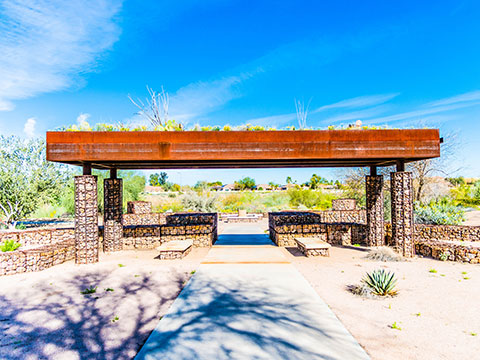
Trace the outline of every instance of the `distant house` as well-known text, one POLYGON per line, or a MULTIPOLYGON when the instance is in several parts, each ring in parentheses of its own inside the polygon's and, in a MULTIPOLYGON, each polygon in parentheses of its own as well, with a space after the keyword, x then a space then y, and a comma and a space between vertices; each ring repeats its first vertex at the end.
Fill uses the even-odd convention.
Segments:
POLYGON ((284 191, 294 188, 298 187, 297 186, 296 184, 284 184, 286 185, 282 185, 277 189, 284 191))
POLYGON ((272 190, 272 186, 268 184, 257 184, 255 187, 256 190, 258 190, 271 191, 272 190))
POLYGON ((222 191, 223 186, 219 185, 214 185, 216 186, 212 186, 211 189, 213 191, 222 191))
POLYGON ((224 185, 223 185, 219 191, 229 192, 230 191, 236 191, 235 184, 226 184, 224 185))

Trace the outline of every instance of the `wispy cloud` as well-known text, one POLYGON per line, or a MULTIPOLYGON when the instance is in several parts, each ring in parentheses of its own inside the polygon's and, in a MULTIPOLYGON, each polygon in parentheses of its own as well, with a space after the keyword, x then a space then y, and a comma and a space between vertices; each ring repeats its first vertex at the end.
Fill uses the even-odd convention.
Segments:
POLYGON ((480 101, 480 91, 472 91, 466 93, 446 98, 426 104, 426 106, 431 107, 447 105, 454 104, 462 103, 466 103, 480 101))
POLYGON ((321 106, 311 111, 311 113, 317 113, 323 111, 332 109, 345 108, 360 108, 378 105, 389 101, 399 95, 399 93, 394 93, 392 94, 383 94, 363 96, 353 98, 344 100, 334 103, 327 105, 321 106))
POLYGON ((31 138, 35 136, 35 133, 36 119, 32 117, 32 118, 27 119, 27 121, 25 122, 23 131, 27 137, 31 138))
MULTIPOLYGON (((332 110, 345 109, 362 109, 364 110, 350 111, 345 113, 341 113, 327 118, 321 121, 331 123, 355 119, 360 119, 377 115, 385 111, 388 108, 384 106, 376 106, 388 102, 400 94, 395 93, 393 94, 384 94, 361 96, 344 100, 321 106, 309 111, 309 116, 319 113, 332 110)), ((296 119, 296 112, 276 115, 251 119, 246 122, 249 123, 265 126, 283 126, 290 123, 296 119)))
POLYGON ((120 31, 113 19, 120 9, 122 2, 111 0, 88 1, 72 0, 68 1, 58 0, 47 1, 35 0, 8 0, 1 2, 0 11, 0 110, 12 110, 14 106, 13 102, 18 99, 22 99, 45 93, 64 89, 80 82, 79 74, 95 69, 95 62, 104 51, 110 48, 118 38, 120 31))
POLYGON ((197 120, 210 112, 217 110, 232 100, 241 96, 242 94, 240 87, 241 84, 251 78, 261 70, 247 72, 210 81, 203 81, 192 83, 179 89, 171 98, 169 111, 171 117, 179 121, 188 122, 192 120, 197 120))
POLYGON ((407 120, 421 121, 424 117, 430 117, 431 115, 447 113, 457 110, 480 105, 480 91, 475 91, 466 93, 442 99, 422 105, 413 110, 376 118, 367 119, 369 123, 381 124, 380 123, 386 124, 394 122, 404 122, 407 120))

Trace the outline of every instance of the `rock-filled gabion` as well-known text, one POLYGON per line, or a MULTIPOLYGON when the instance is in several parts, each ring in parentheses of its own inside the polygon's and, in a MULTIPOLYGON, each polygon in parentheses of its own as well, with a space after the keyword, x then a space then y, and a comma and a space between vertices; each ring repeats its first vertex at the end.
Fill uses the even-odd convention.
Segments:
POLYGON ((97 176, 87 175, 75 176, 75 260, 77 264, 81 264, 94 263, 98 262, 99 249, 98 230, 98 216, 97 193, 97 176))
POLYGON ((123 183, 122 179, 104 179, 104 233, 103 250, 106 252, 111 252, 123 250, 123 244, 122 240, 123 232, 123 225, 122 221, 123 209, 123 183))
POLYGON ((163 213, 153 213, 149 214, 123 214, 123 225, 127 226, 132 225, 158 225, 165 224, 167 215, 163 213))
POLYGON ((383 184, 383 176, 366 176, 366 209, 367 223, 367 242, 368 246, 385 246, 384 220, 384 207, 383 184))
POLYGON ((341 211, 350 210, 356 210, 357 208, 355 199, 333 199, 332 202, 332 210, 337 210, 341 211))
POLYGON ((4 231, 0 231, 0 244, 8 240, 13 240, 23 246, 21 247, 38 247, 44 245, 51 245, 66 240, 74 239, 74 228, 46 228, 42 229, 35 229, 23 230, 9 231, 11 230, 4 231))
POLYGON ((152 212, 152 203, 147 201, 129 201, 127 204, 127 213, 130 214, 138 214, 136 215, 145 214, 151 214, 152 212))
POLYGON ((21 250, 21 248, 15 251, 9 252, 0 252, 0 275, 10 275, 18 273, 40 271, 62 263, 66 261, 74 259, 75 255, 75 243, 73 231, 71 231, 69 239, 59 241, 50 245, 42 245, 36 248, 21 250))
POLYGON ((460 242, 446 241, 440 241, 415 241, 415 250, 417 254, 425 257, 429 257, 444 261, 450 261, 465 262, 473 264, 480 264, 480 246, 472 246, 474 245, 460 242))
POLYGON ((329 223, 321 222, 322 218, 318 213, 296 212, 280 212, 269 214, 269 232, 271 240, 279 246, 296 247, 295 237, 315 237, 322 241, 335 245, 365 244, 366 230, 366 225, 353 223, 329 223))
POLYGON ((161 260, 165 260, 180 259, 184 257, 189 254, 192 248, 190 245, 187 249, 183 250, 179 250, 163 251, 160 252, 158 258, 161 260))
POLYGON ((413 193, 412 174, 409 172, 391 172, 391 184, 392 230, 392 238, 394 242, 393 247, 398 253, 405 257, 413 257, 415 253, 414 242, 413 202, 413 193))

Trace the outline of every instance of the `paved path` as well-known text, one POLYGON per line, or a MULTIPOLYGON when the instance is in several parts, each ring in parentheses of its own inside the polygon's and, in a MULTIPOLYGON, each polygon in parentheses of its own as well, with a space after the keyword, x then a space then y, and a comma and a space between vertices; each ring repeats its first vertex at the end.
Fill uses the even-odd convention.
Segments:
MULTIPOLYGON (((264 234, 246 234, 242 237, 224 234, 210 251, 203 263, 147 340, 135 359, 329 359, 369 359, 367 355, 305 279, 288 261, 282 250, 272 245, 264 234)), ((239 230, 234 228, 230 232, 239 230)))

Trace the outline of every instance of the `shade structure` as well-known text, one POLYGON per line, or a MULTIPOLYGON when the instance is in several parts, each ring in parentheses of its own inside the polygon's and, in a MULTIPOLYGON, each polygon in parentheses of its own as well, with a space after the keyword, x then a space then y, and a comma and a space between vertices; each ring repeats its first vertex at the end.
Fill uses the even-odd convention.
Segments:
POLYGON ((83 132, 47 132, 47 160, 82 166, 87 165, 99 169, 165 169, 210 168, 265 168, 288 167, 340 167, 385 166, 439 157, 441 140, 438 129, 374 130, 355 129, 351 130, 258 131, 185 131, 171 132, 167 131, 83 132))

